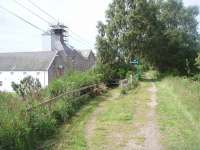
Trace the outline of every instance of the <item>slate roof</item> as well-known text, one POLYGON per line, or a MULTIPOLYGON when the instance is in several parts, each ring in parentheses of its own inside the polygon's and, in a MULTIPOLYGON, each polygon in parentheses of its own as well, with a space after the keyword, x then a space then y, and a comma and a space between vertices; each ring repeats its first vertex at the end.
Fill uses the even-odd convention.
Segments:
POLYGON ((42 51, 40 52, 26 52, 8 53, 0 53, 0 71, 47 71, 56 56, 57 52, 55 51, 42 51))
POLYGON ((88 58, 91 51, 92 50, 79 50, 80 53, 86 58, 88 58))
POLYGON ((95 55, 94 54, 92 50, 88 49, 81 49, 83 50, 78 50, 82 55, 83 56, 87 59, 91 56, 89 55, 93 55, 91 54, 95 55))

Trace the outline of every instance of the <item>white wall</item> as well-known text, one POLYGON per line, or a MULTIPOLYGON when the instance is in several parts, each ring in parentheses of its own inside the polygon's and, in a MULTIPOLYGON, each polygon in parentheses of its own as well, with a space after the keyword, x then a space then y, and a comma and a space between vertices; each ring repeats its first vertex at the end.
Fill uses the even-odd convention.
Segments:
POLYGON ((41 83, 42 87, 46 87, 48 84, 48 71, 12 71, 14 72, 8 71, 0 71, 0 81, 2 81, 2 86, 0 86, 0 91, 11 92, 13 92, 13 90, 11 86, 11 84, 12 82, 19 83, 24 77, 31 76, 34 78, 35 78, 39 79, 40 83, 41 83))

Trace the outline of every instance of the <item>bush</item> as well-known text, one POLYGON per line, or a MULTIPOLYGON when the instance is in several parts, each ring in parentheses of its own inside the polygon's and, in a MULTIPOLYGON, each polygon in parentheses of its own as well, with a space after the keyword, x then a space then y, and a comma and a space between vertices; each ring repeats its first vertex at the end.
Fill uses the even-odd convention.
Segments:
POLYGON ((23 111, 25 107, 21 100, 10 94, 2 93, 0 95, 0 104, 1 102, 0 109, 0 119, 1 117, 0 124, 0 149, 23 149, 23 147, 27 147, 28 146, 27 141, 27 135, 29 134, 30 128, 28 127, 27 120, 23 113, 23 111))
POLYGON ((33 77, 29 76, 27 77, 26 77, 22 80, 21 80, 19 84, 17 84, 14 82, 12 82, 12 87, 13 89, 16 93, 17 94, 23 98, 25 100, 29 95, 31 98, 35 98, 39 96, 39 92, 41 88, 41 84, 39 80, 40 79, 34 79, 33 77))
POLYGON ((55 132, 56 122, 55 118, 52 117, 50 112, 49 109, 45 108, 38 108, 33 111, 32 111, 28 114, 29 122, 28 122, 31 129, 31 135, 32 137, 36 137, 36 140, 44 139, 49 136, 53 133, 55 132))
MULTIPOLYGON (((0 119, 0 149, 14 150, 12 149, 21 150, 36 149, 39 142, 44 140, 48 137, 55 133, 58 125, 70 119, 80 108, 83 105, 89 100, 89 95, 84 95, 78 98, 63 97, 54 104, 51 104, 48 106, 36 108, 29 112, 26 111, 27 107, 33 107, 39 103, 38 101, 21 101, 21 99, 15 95, 12 94, 0 93, 0 119)), ((59 95, 66 91, 76 89, 93 84, 98 84, 102 80, 100 75, 95 70, 91 70, 86 72, 71 72, 67 74, 63 77, 52 82, 43 92, 48 92, 52 98, 59 95)), ((42 95, 47 95, 43 93, 39 93, 42 95)))
POLYGON ((124 79, 126 76, 127 72, 131 69, 130 65, 124 64, 116 64, 112 65, 104 64, 98 64, 96 68, 96 72, 100 73, 100 77, 101 81, 105 82, 108 86, 112 86, 113 82, 117 81, 121 79, 124 79))
POLYGON ((70 119, 70 118, 75 111, 74 107, 73 109, 72 100, 70 99, 65 99, 61 100, 59 103, 58 102, 55 106, 53 113, 52 113, 55 119, 57 120, 58 124, 62 123, 70 119))
POLYGON ((51 96, 54 97, 58 96, 59 95, 65 91, 65 86, 64 88, 63 81, 60 79, 59 79, 52 81, 52 82, 49 86, 48 88, 51 96))
POLYGON ((191 79, 195 81, 198 81, 199 83, 200 79, 200 74, 197 74, 191 77, 191 79))
POLYGON ((94 70, 89 70, 91 71, 83 72, 70 72, 65 75, 65 76, 57 80, 54 80, 49 86, 49 92, 52 97, 58 96, 59 95, 64 92, 68 90, 68 91, 71 90, 80 88, 86 86, 98 83, 102 80, 101 77, 101 75, 96 73, 94 70))

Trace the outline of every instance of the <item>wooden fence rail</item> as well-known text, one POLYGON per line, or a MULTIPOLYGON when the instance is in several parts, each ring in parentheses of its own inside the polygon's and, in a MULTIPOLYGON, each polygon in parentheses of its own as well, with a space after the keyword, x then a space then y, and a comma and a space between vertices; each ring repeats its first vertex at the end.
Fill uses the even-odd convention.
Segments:
POLYGON ((78 92, 80 92, 84 90, 93 88, 97 87, 97 84, 93 84, 93 85, 83 87, 75 90, 69 91, 66 92, 55 97, 51 98, 44 99, 42 103, 40 103, 37 105, 33 107, 28 108, 27 110, 28 112, 32 111, 32 110, 37 108, 40 107, 50 104, 59 100, 64 96, 69 96, 73 95, 78 92))

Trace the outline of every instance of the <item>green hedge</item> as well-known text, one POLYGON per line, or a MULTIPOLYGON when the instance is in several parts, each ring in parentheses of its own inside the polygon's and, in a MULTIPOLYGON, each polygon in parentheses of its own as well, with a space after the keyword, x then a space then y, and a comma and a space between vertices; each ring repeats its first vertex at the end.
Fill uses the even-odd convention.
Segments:
MULTIPOLYGON (((43 141, 50 136, 54 134, 58 125, 70 119, 80 108, 84 104, 90 99, 88 94, 80 97, 81 98, 76 98, 64 97, 62 98, 54 104, 45 107, 37 108, 30 112, 26 111, 27 107, 33 106, 39 103, 37 100, 31 101, 22 102, 22 100, 14 95, 10 94, 2 93, 0 95, 0 131, 0 149, 15 150, 25 150, 34 149, 43 141)), ((41 95, 49 95, 52 97, 57 96, 68 90, 78 89, 79 88, 93 84, 98 84, 101 80, 101 76, 93 71, 86 72, 71 72, 67 74, 63 77, 54 81, 50 84, 46 90, 42 91, 46 93, 41 93, 41 95)))

